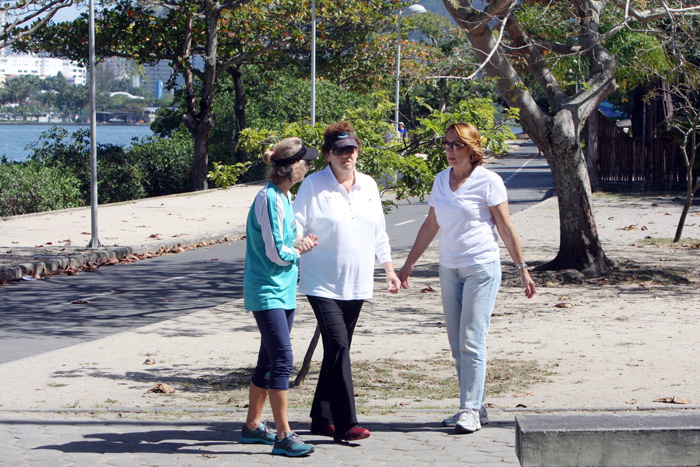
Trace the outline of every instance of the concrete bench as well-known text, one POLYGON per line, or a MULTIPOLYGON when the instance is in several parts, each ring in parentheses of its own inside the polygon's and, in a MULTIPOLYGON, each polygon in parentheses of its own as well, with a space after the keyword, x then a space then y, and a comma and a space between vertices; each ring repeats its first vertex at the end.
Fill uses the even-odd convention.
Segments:
POLYGON ((700 466, 700 410, 666 412, 612 412, 596 413, 574 412, 539 414, 524 414, 516 416, 516 452, 522 466, 635 466, 700 466))

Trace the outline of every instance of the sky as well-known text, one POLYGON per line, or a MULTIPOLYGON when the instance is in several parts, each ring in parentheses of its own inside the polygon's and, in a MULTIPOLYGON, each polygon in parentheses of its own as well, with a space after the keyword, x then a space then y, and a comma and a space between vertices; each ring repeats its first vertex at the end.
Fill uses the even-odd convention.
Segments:
POLYGON ((79 6, 81 7, 74 6, 62 9, 57 12, 53 19, 54 22, 58 22, 69 21, 75 19, 82 11, 87 11, 88 7, 87 5, 85 6, 79 6))

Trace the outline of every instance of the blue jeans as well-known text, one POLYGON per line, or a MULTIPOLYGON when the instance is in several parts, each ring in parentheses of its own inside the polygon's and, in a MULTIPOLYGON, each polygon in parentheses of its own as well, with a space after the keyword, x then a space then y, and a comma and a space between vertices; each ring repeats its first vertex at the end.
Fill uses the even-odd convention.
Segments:
POLYGON ((460 389, 460 409, 480 409, 484 399, 484 388, 486 372, 486 339, 488 334, 491 316, 501 281, 501 269, 500 260, 495 262, 454 269, 440 266, 439 272, 446 329, 452 354, 455 361, 460 389))

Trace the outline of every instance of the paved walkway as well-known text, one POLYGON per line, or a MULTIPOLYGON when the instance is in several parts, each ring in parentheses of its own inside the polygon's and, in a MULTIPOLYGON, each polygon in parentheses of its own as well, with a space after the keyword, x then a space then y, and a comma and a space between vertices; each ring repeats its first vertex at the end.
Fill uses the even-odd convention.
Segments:
MULTIPOLYGON (((227 416, 209 416, 200 414, 176 413, 169 417, 124 413, 122 419, 115 413, 96 416, 66 412, 59 416, 43 414, 1 414, 0 422, 0 466, 70 465, 155 466, 211 466, 280 464, 280 458, 270 455, 270 447, 259 445, 242 445, 237 442, 245 413, 233 413, 227 416)), ((307 426, 293 423, 292 428, 316 446, 316 452, 305 459, 285 459, 284 463, 323 466, 339 464, 357 466, 394 465, 410 466, 443 465, 478 466, 519 465, 514 450, 514 426, 512 417, 499 417, 474 435, 455 435, 435 421, 441 412, 407 413, 363 416, 363 424, 373 432, 370 438, 357 443, 340 444, 326 438, 309 435, 307 426)), ((306 414, 291 412, 291 419, 298 419, 306 414)))

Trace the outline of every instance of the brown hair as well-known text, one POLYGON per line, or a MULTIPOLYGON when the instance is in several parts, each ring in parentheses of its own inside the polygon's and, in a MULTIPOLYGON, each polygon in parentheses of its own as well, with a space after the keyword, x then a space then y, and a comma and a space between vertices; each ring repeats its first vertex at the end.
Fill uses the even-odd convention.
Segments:
MULTIPOLYGON (((341 121, 332 124, 327 127, 324 132, 324 141, 327 135, 338 133, 353 133, 359 151, 362 145, 362 141, 355 133, 353 125, 349 122, 345 121, 341 121)), ((324 157, 329 154, 331 148, 331 144, 325 142, 321 147, 321 153, 324 157)))
POLYGON ((273 164, 274 161, 288 158, 294 156, 301 150, 303 143, 301 139, 296 137, 290 137, 282 140, 276 144, 272 150, 265 151, 263 155, 263 159, 265 163, 270 165, 267 172, 267 178, 276 184, 283 181, 291 182, 294 168, 298 164, 282 165, 273 164))
POLYGON ((446 130, 445 135, 450 130, 454 130, 455 133, 460 141, 465 144, 471 153, 470 157, 471 163, 475 166, 481 165, 483 161, 483 149, 481 143, 481 135, 475 126, 471 124, 460 122, 451 124, 446 130))

